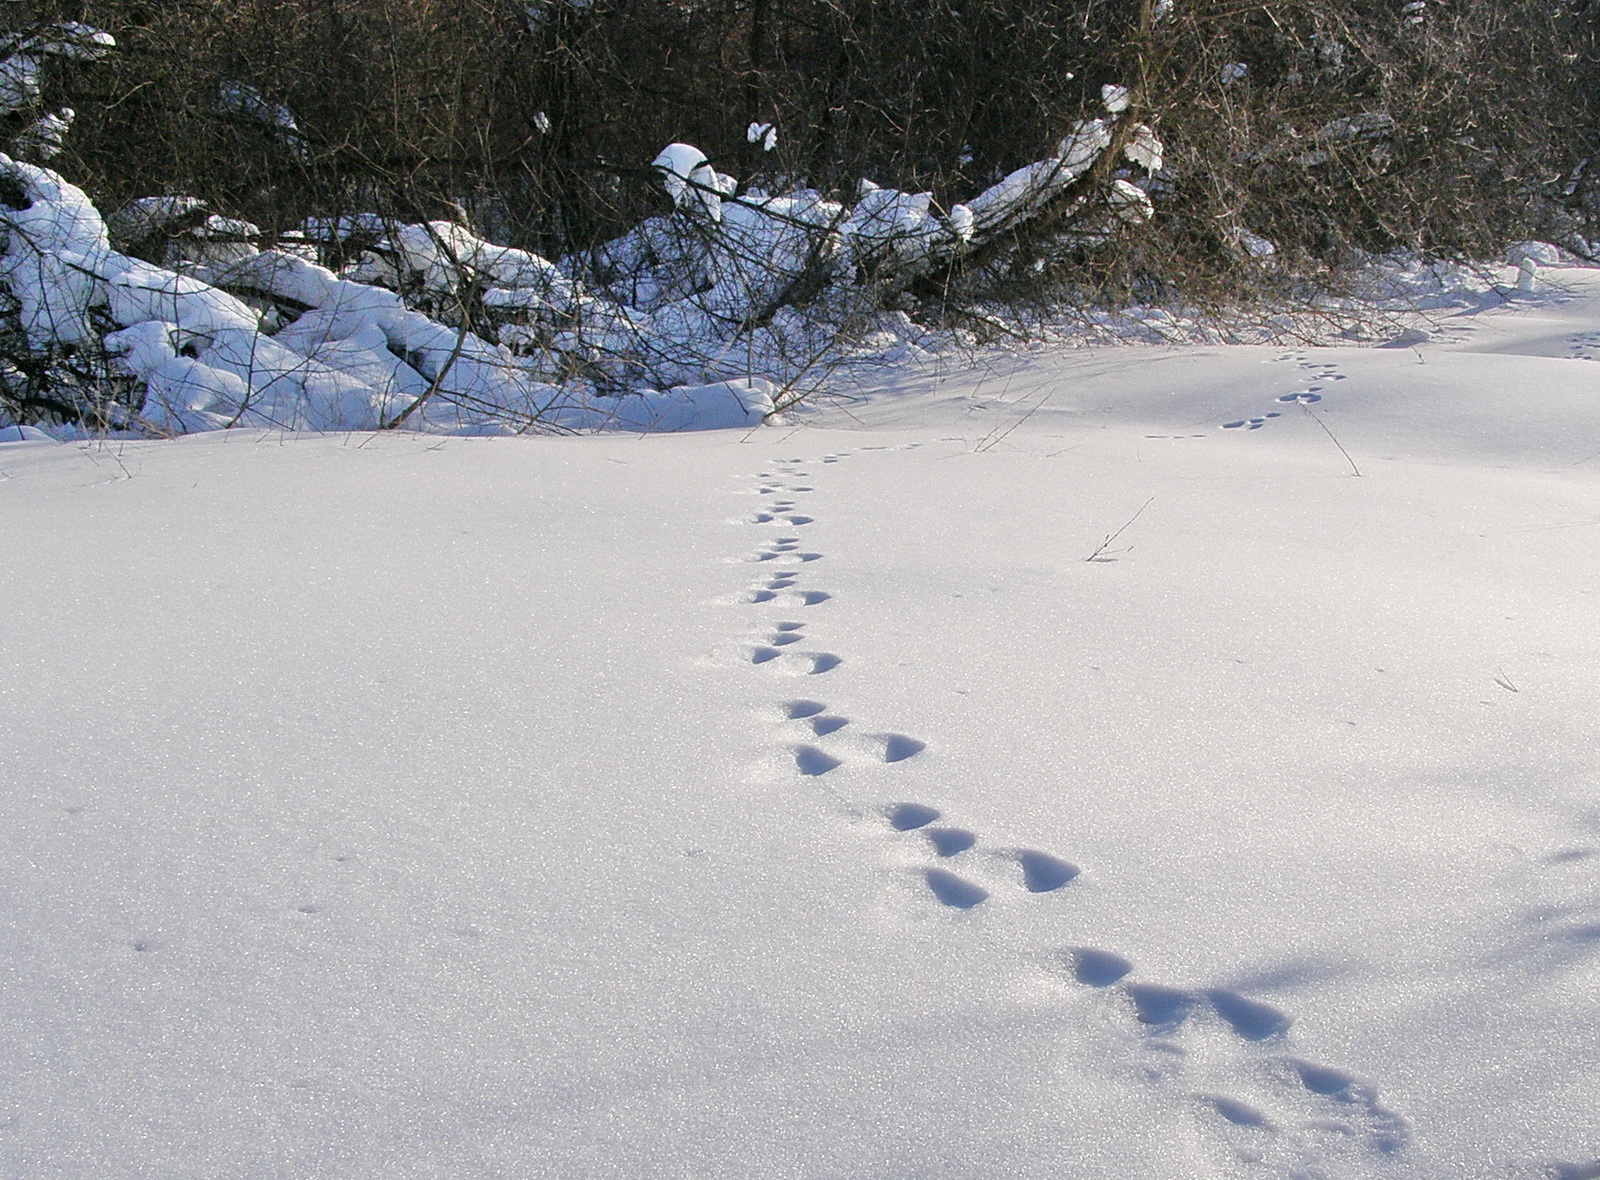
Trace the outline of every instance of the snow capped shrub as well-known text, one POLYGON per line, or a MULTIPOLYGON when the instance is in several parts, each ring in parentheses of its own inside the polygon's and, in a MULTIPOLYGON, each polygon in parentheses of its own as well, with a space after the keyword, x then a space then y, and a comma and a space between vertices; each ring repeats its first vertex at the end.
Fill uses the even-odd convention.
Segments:
MULTIPOLYGON (((393 427, 457 430, 556 428, 688 429, 757 423, 782 403, 785 389, 848 342, 851 324, 876 316, 888 298, 936 267, 947 267, 1063 201, 1068 212, 1137 224, 1151 216, 1148 195, 1121 177, 1110 180, 1098 202, 1072 188, 1119 141, 1129 158, 1146 166, 1159 162, 1161 145, 1143 124, 1118 141, 1107 119, 1080 122, 1047 158, 1015 171, 943 214, 931 196, 861 183, 851 204, 801 186, 776 194, 745 192, 693 144, 671 143, 652 162, 675 212, 653 218, 592 252, 556 260, 492 243, 453 220, 396 223, 365 216, 313 220, 270 243, 256 224, 212 214, 194 197, 141 197, 116 212, 109 228, 82 191, 45 169, 0 157, 0 174, 20 195, 0 217, 8 232, 0 273, 29 349, 38 354, 88 346, 133 384, 129 396, 83 409, 123 427, 179 432, 245 425, 324 430, 393 427), (337 272, 314 261, 319 245, 346 258, 337 272)), ((293 117, 246 86, 224 91, 233 111, 294 132, 293 117)), ((1108 104, 1127 108, 1126 90, 1108 86, 1108 104)), ((751 141, 766 144, 773 129, 754 124, 751 141)))

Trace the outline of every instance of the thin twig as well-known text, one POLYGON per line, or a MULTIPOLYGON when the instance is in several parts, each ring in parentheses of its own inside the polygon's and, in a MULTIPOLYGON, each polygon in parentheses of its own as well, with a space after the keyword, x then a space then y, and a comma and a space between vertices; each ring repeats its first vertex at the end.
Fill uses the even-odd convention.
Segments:
POLYGON ((1109 560, 1102 557, 1110 545, 1138 519, 1154 500, 1152 495, 1127 522, 1113 533, 1107 536, 1085 560, 1087 562, 1094 562, 1098 560, 1109 560))
POLYGON ((993 431, 974 448, 974 453, 983 453, 996 446, 1023 424, 1048 402, 1054 394, 1048 390, 1045 395, 1031 408, 1015 422, 1002 432, 997 435, 993 431))
POLYGON ((1353 459, 1339 441, 1328 426, 1324 423, 1320 416, 1313 412, 1305 403, 1301 402, 1301 408, 1312 417, 1332 441, 1349 463, 1355 476, 1360 477, 1362 474, 1353 459))

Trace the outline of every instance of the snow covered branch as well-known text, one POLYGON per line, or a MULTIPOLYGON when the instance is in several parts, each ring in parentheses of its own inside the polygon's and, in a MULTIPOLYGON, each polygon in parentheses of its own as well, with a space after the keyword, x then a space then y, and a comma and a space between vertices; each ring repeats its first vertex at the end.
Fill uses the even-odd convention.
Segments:
MULTIPOLYGON (((1161 147, 1147 127, 1113 135, 1115 114, 1081 123, 1043 160, 1014 171, 964 203, 940 213, 931 196, 862 183, 849 203, 803 186, 776 195, 741 187, 691 144, 670 144, 654 162, 674 209, 594 250, 556 260, 493 243, 452 221, 400 224, 369 216, 307 221, 301 230, 268 240, 255 225, 211 214, 192 197, 146 198, 119 209, 108 226, 83 192, 46 168, 0 156, 0 185, 14 195, 0 214, 6 238, 0 281, 14 300, 20 367, 47 358, 97 366, 100 393, 78 394, 80 416, 126 428, 177 433, 245 425, 317 430, 392 427, 455 431, 616 428, 662 430, 752 424, 792 398, 797 381, 849 348, 852 336, 922 274, 951 266, 1050 209, 1138 221, 1149 216, 1148 198, 1125 180, 1106 186, 1097 203, 1073 187, 1119 142, 1142 167, 1159 166, 1161 147), (344 259, 337 272, 321 264, 335 255, 344 259)), ((237 108, 292 128, 292 116, 250 91, 234 90, 237 108)))

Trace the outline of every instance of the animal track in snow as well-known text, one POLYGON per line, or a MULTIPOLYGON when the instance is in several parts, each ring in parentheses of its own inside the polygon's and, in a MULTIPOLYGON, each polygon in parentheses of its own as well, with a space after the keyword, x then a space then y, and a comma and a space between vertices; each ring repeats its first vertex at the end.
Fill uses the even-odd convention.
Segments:
MULTIPOLYGON (((797 748, 808 752, 800 759, 805 773, 822 773, 805 769, 820 762, 815 754, 824 754, 830 763, 827 770, 850 761, 890 764, 906 761, 925 749, 925 743, 901 734, 866 734, 834 738, 825 748, 807 745, 797 748)), ((802 724, 816 738, 828 738, 853 725, 850 718, 828 712, 825 703, 813 700, 796 700, 785 703, 783 710, 787 719, 802 724)), ((917 805, 907 804, 902 819, 919 814, 915 809, 917 805)))
POLYGON ((1079 983, 1096 988, 1106 987, 1119 981, 1133 970, 1132 962, 1111 952, 1087 947, 1077 947, 1067 952, 1075 978, 1079 983))
POLYGON ((828 673, 844 662, 841 658, 829 652, 792 652, 784 649, 799 640, 799 636, 791 632, 778 632, 767 643, 752 645, 746 649, 749 662, 758 665, 773 663, 781 658, 783 670, 805 675, 820 675, 828 673))
POLYGON ((800 674, 815 675, 827 673, 843 663, 840 657, 830 652, 818 651, 797 652, 790 649, 804 640, 805 623, 796 621, 781 621, 771 624, 771 629, 763 641, 749 645, 745 650, 748 661, 756 665, 771 664, 783 658, 783 668, 800 674))
POLYGON ((927 885, 938 901, 945 906, 966 910, 973 908, 988 899, 989 895, 987 891, 947 870, 936 868, 928 868, 923 871, 927 885))
POLYGON ((1286 1032, 1293 1018, 1284 1012, 1270 1005, 1233 992, 1219 989, 1210 989, 1204 994, 1214 1011, 1241 1038, 1251 1041, 1263 1041, 1286 1032))
POLYGON ((1405 1119, 1379 1104, 1377 1090, 1344 1071, 1291 1059, 1287 1063, 1290 1076, 1310 1094, 1329 1101, 1317 1104, 1319 1118, 1309 1126, 1313 1129, 1353 1140, 1364 1147, 1385 1155, 1392 1155, 1402 1149, 1409 1139, 1409 1126, 1405 1119))
POLYGON ((801 774, 809 776, 818 776, 827 773, 843 764, 841 760, 814 746, 802 745, 796 747, 794 753, 797 766, 801 774))
POLYGON ((848 718, 827 713, 827 706, 820 702, 812 700, 788 701, 783 707, 786 718, 793 721, 803 721, 815 736, 822 737, 834 733, 850 724, 848 718))
POLYGON ((1569 358, 1590 361, 1596 360, 1596 352, 1600 347, 1600 332, 1590 331, 1576 334, 1569 338, 1569 358))
MULTIPOLYGON (((1123 1023, 1131 1044, 1144 1045, 1152 1055, 1144 1074, 1160 1084, 1181 1081, 1196 1110, 1246 1159, 1285 1159, 1287 1172, 1313 1172, 1343 1151, 1391 1154, 1406 1143, 1406 1121, 1381 1105, 1374 1089, 1347 1072, 1289 1054, 1290 1014, 1263 1000, 1223 987, 1187 987, 1141 978, 1129 960, 1109 950, 1082 946, 1065 952, 1072 980, 1104 997, 1108 1012, 1123 1023), (1235 1064, 1204 1077, 1220 1046, 1231 1046, 1235 1064)), ((928 904, 960 912, 993 907, 998 894, 1029 906, 1053 903, 1021 899, 1062 892, 1082 874, 1076 863, 1032 847, 987 846, 978 832, 948 822, 938 807, 905 800, 882 809, 887 826, 919 853, 915 884, 927 889, 928 904)), ((918 738, 895 732, 863 732, 857 722, 820 700, 804 697, 782 702, 783 749, 799 776, 847 783, 855 771, 914 762, 927 748, 918 738)), ((830 599, 824 591, 801 588, 805 567, 823 555, 801 551, 798 535, 775 536, 752 560, 779 563, 747 593, 749 602, 810 606, 830 599)), ((751 662, 795 674, 824 675, 844 662, 830 651, 797 650, 816 638, 797 612, 790 620, 768 622, 749 651, 751 662)), ((775 464, 760 487, 767 500, 751 523, 799 529, 815 522, 813 515, 797 513, 795 498, 814 490, 796 459, 775 464)), ((1339 374, 1292 353, 1311 380, 1279 398, 1280 407, 1315 403, 1339 374)), ((1232 429, 1258 428, 1284 412, 1278 409, 1228 424, 1232 429)))
MULTIPOLYGON (((1379 1103, 1375 1090, 1349 1074, 1286 1053, 1291 1016, 1263 1000, 1221 987, 1189 988, 1140 978, 1129 960, 1109 950, 1081 946, 1067 952, 1072 980, 1105 996, 1109 1011, 1125 1023, 1127 1038, 1159 1056, 1144 1072, 1158 1083, 1181 1079, 1194 1106, 1244 1158, 1288 1157, 1289 1169, 1310 1173, 1342 1149, 1392 1153, 1406 1141, 1406 1123, 1379 1103), (1217 1044, 1232 1046, 1246 1067, 1189 1081, 1182 1075, 1211 1061, 1217 1044), (1186 1042, 1206 1048, 1190 1055, 1186 1042)), ((994 908, 997 894, 1031 906, 1050 904, 1042 895, 1068 894, 1081 869, 1070 860, 1035 847, 988 847, 977 832, 948 822, 937 806, 904 800, 882 809, 887 826, 920 854, 915 883, 931 907, 961 912, 994 908)), ((859 769, 899 775, 896 765, 917 763, 926 743, 901 732, 862 732, 856 721, 811 696, 781 702, 784 753, 800 778, 847 784, 859 769)), ((844 661, 830 651, 798 650, 817 638, 797 613, 788 620, 768 622, 748 650, 750 663, 802 675, 826 675, 844 661)), ((809 606, 830 600, 826 592, 801 587, 805 567, 822 554, 801 552, 797 535, 776 536, 753 560, 779 563, 747 593, 748 602, 809 606)), ((753 523, 801 528, 815 518, 798 515, 786 493, 807 493, 812 485, 795 481, 799 469, 784 462, 762 487, 775 489, 753 523)), ((1321 387, 1309 386, 1293 395, 1298 400, 1320 396, 1321 387)))
MULTIPOLYGON (((977 834, 965 828, 932 825, 943 816, 937 808, 915 802, 903 802, 886 808, 884 814, 891 827, 900 832, 921 832, 937 857, 946 859, 966 853, 978 845, 977 834)), ((1030 849, 1006 849, 990 854, 997 858, 1013 862, 1022 869, 1022 887, 1029 893, 1053 892, 1063 887, 1080 874, 1078 867, 1056 856, 1030 849)), ((886 761, 898 760, 889 755, 909 752, 906 757, 921 750, 921 743, 915 743, 916 749, 896 746, 893 740, 900 735, 882 735, 886 740, 883 753, 886 761)), ((945 869, 929 868, 923 874, 941 874, 940 881, 955 876, 945 869)), ((980 890, 983 894, 973 905, 987 899, 988 891, 980 890)))
MULTIPOLYGON (((1294 1018, 1270 1004, 1225 989, 1213 988, 1194 991, 1157 983, 1138 982, 1122 984, 1121 990, 1131 1002, 1134 1015, 1141 1024, 1172 1032, 1198 1011, 1211 1010, 1239 1039, 1259 1043, 1285 1034, 1294 1018)), ((1076 981, 1100 989, 1119 983, 1134 970, 1130 961, 1109 951, 1079 947, 1066 952, 1076 981)))
MULTIPOLYGON (((783 571, 754 587, 747 593, 745 601, 752 604, 775 602, 781 597, 787 602, 802 606, 813 606, 830 600, 832 595, 822 590, 801 590, 796 588, 799 581, 799 571, 783 571)), ((759 556, 753 560, 763 561, 771 558, 759 556)))
POLYGON ((956 828, 926 828, 925 834, 939 857, 944 858, 953 857, 973 847, 976 843, 976 835, 968 830, 956 828))
POLYGON ((911 758, 925 749, 925 743, 899 734, 880 735, 883 746, 883 761, 888 762, 898 762, 911 758))
POLYGON ((1248 429, 1252 430, 1261 428, 1267 420, 1281 416, 1280 412, 1269 412, 1263 416, 1227 422, 1222 424, 1222 429, 1248 429))
POLYGON ((798 552, 799 538, 779 538, 757 553, 750 561, 762 562, 785 559, 793 560, 805 563, 813 562, 821 559, 823 555, 819 553, 798 552))
MULTIPOLYGON (((1338 372, 1333 364, 1312 362, 1304 351, 1278 355, 1275 359, 1280 362, 1294 360, 1299 368, 1309 371, 1312 375, 1310 381, 1302 388, 1279 395, 1275 400, 1280 405, 1310 405, 1321 401, 1327 382, 1345 380, 1345 375, 1338 372)), ((1241 418, 1222 423, 1221 428, 1227 430, 1259 430, 1269 421, 1283 416, 1282 411, 1272 410, 1256 416, 1241 418)))
POLYGON ((1135 1016, 1140 1023, 1162 1030, 1174 1030, 1191 1015, 1196 1005, 1196 997, 1181 989, 1159 984, 1128 984, 1122 989, 1133 1004, 1135 1016))
POLYGON ((1554 1164, 1546 1171, 1551 1180, 1600 1180, 1600 1159, 1584 1164, 1576 1164, 1564 1162, 1554 1164))
POLYGON ((896 804, 887 811, 886 816, 891 826, 897 831, 905 832, 923 828, 941 818, 942 813, 938 809, 914 802, 896 804))
POLYGON ((1046 853, 1024 849, 1011 851, 1010 855, 1022 869, 1024 886, 1029 892, 1036 893, 1050 892, 1059 889, 1078 876, 1081 870, 1071 863, 1046 853))
POLYGON ((1196 1094, 1197 1101, 1208 1106, 1224 1119, 1237 1126, 1270 1129, 1271 1125, 1263 1113, 1243 1101, 1225 1095, 1213 1094, 1196 1094))
POLYGON ((1133 1003, 1136 1016, 1141 1023, 1167 1029, 1174 1029, 1196 1011, 1208 1007, 1239 1038, 1252 1042, 1266 1041, 1287 1032, 1293 1018, 1273 1006, 1231 991, 1216 988, 1195 992, 1158 984, 1135 984, 1125 985, 1124 990, 1133 1003))
MULTIPOLYGON (((1390 1156, 1402 1148, 1410 1135, 1406 1120, 1380 1104, 1376 1090, 1346 1071, 1269 1051, 1248 1064, 1270 1104, 1299 1111, 1271 1117, 1254 1101, 1209 1090, 1194 1093, 1197 1104, 1233 1126, 1285 1136, 1285 1150, 1307 1161, 1351 1147, 1390 1156)), ((1270 1004, 1225 988, 1189 989, 1128 978, 1135 968, 1125 957, 1099 948, 1075 947, 1063 952, 1075 980, 1086 987, 1119 993, 1135 1023, 1161 1052, 1162 1067, 1150 1070, 1150 1077, 1164 1081, 1169 1072, 1182 1069, 1186 1053, 1178 1037, 1199 1020, 1215 1020, 1240 1046, 1273 1050, 1287 1039, 1293 1016, 1270 1004)))

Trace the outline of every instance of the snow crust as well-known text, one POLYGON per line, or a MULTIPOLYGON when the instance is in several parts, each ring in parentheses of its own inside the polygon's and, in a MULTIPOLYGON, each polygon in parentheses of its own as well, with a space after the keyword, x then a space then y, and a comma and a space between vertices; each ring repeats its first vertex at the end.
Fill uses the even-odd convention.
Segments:
MULTIPOLYGON (((1415 348, 1146 347, 910 364, 784 425, 723 434, 500 439, 228 432, 169 441, 0 446, 1 570, 12 624, 0 632, 6 743, 1 799, 0 1172, 8 1176, 970 1175, 1545 1180, 1592 1171, 1599 1134, 1600 1013, 1596 558, 1600 273, 1563 267, 1535 294, 1444 308, 1415 348)), ((275 280, 317 297, 329 340, 375 354, 354 326, 404 314, 380 305, 341 314, 336 276, 286 263, 275 280)))

